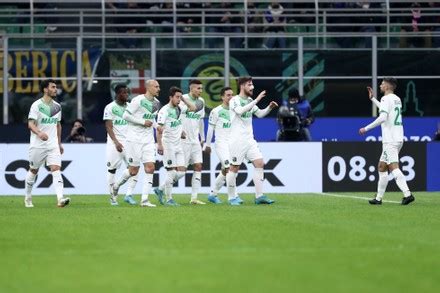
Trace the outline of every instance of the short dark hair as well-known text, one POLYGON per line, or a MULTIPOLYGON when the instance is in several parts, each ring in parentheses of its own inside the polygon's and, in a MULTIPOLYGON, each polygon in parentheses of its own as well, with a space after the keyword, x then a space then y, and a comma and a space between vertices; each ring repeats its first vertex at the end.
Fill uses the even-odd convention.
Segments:
POLYGON ((115 93, 118 94, 121 89, 127 89, 127 85, 125 84, 117 84, 114 89, 115 93))
POLYGON ((72 122, 72 128, 76 122, 78 122, 82 124, 84 127, 84 121, 81 119, 78 118, 76 119, 72 122))
POLYGON ((300 96, 299 91, 295 88, 291 88, 293 89, 289 90, 288 95, 288 97, 289 99, 294 98, 298 98, 299 100, 300 96))
POLYGON ((189 84, 190 86, 194 84, 200 85, 203 83, 201 81, 197 79, 192 79, 194 80, 190 80, 189 84))
POLYGON ((252 77, 250 76, 242 76, 244 77, 239 77, 237 81, 239 87, 240 87, 250 81, 252 81, 252 77))
POLYGON ((384 76, 383 81, 389 83, 393 88, 393 90, 397 88, 397 79, 393 77, 385 77, 384 76))
POLYGON ((183 92, 179 87, 173 86, 169 89, 169 97, 173 97, 175 94, 176 93, 178 92, 183 93, 183 92))
POLYGON ((226 91, 231 90, 233 89, 230 87, 223 87, 220 92, 220 95, 223 96, 224 96, 226 91))
POLYGON ((44 93, 44 89, 47 88, 48 88, 49 84, 52 83, 56 84, 55 80, 51 79, 45 79, 47 80, 43 80, 40 84, 40 91, 44 93))

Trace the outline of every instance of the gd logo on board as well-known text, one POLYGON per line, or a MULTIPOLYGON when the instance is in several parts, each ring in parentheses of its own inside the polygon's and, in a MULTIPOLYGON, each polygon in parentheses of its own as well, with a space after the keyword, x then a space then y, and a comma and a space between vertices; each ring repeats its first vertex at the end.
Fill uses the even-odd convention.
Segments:
MULTIPOLYGON (((202 80, 203 86, 203 90, 202 97, 205 101, 206 107, 211 109, 217 106, 221 103, 220 91, 224 86, 224 54, 216 53, 211 53, 202 55, 194 59, 188 64, 183 73, 183 77, 189 77, 202 80), (212 79, 202 79, 204 78, 214 78, 212 79)), ((246 69, 237 59, 230 57, 230 87, 233 89, 234 95, 238 93, 237 77, 242 76, 249 75, 246 69)), ((182 80, 181 87, 185 92, 189 87, 189 79, 187 80, 182 80)))

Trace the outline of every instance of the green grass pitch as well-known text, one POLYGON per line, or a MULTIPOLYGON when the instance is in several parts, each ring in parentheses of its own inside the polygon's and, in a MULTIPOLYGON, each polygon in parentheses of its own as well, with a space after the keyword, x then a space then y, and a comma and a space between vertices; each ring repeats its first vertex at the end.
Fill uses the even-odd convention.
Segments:
MULTIPOLYGON (((189 195, 176 196, 177 201, 184 205, 177 207, 143 208, 122 204, 118 207, 110 207, 107 196, 72 196, 72 204, 65 208, 56 208, 54 196, 34 197, 34 209, 24 209, 23 197, 0 197, 0 292, 376 292, 436 292, 440 286, 440 193, 421 193, 416 193, 416 202, 406 207, 394 202, 385 203, 381 206, 371 206, 363 199, 334 197, 315 194, 271 195, 277 202, 271 206, 254 206, 251 195, 244 195, 245 205, 238 207, 223 205, 189 206, 189 195)), ((398 193, 387 193, 385 199, 398 202, 402 196, 398 193)), ((365 193, 343 193, 344 196, 370 197, 365 193)))

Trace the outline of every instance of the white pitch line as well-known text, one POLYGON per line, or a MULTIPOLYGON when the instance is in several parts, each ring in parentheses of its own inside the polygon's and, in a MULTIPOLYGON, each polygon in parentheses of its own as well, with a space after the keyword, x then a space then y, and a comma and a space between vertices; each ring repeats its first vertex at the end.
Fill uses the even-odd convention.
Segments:
MULTIPOLYGON (((344 195, 331 193, 315 193, 315 194, 327 196, 333 197, 344 198, 351 198, 356 199, 369 200, 370 198, 363 197, 357 196, 344 195)), ((382 200, 383 202, 392 203, 401 204, 401 202, 397 201, 386 200, 382 200)))

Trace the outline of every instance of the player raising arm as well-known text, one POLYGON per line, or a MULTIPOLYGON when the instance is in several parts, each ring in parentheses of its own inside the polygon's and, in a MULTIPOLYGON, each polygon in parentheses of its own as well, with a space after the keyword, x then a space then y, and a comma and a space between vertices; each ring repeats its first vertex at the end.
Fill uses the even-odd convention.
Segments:
POLYGON ((229 142, 229 148, 231 160, 230 169, 226 176, 226 180, 228 188, 228 200, 231 205, 238 205, 243 202, 236 194, 236 178, 239 168, 243 161, 251 161, 255 168, 253 178, 255 186, 255 204, 271 204, 275 202, 263 194, 264 168, 264 163, 262 154, 259 149, 258 144, 254 138, 252 123, 252 116, 255 115, 260 118, 266 116, 270 111, 278 106, 277 102, 272 101, 265 109, 261 110, 257 105, 266 95, 266 91, 262 91, 254 101, 252 98, 254 86, 252 81, 252 77, 241 77, 237 80, 240 88, 240 93, 232 98, 229 103, 231 119, 231 130, 229 142))
POLYGON ((399 188, 403 193, 402 205, 407 205, 415 200, 409 189, 405 178, 399 167, 399 153, 403 145, 403 139, 404 133, 402 119, 402 106, 400 98, 394 94, 398 81, 394 78, 384 78, 380 86, 380 90, 384 95, 381 99, 380 103, 374 98, 372 88, 368 87, 369 98, 379 107, 379 117, 373 122, 359 130, 359 134, 363 135, 368 131, 380 125, 382 133, 382 153, 380 157, 378 167, 379 177, 376 197, 372 199, 368 203, 375 205, 380 205, 388 183, 388 170, 392 174, 399 188))

